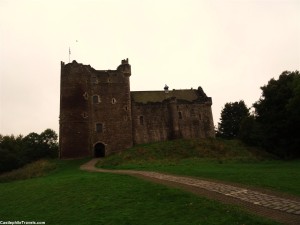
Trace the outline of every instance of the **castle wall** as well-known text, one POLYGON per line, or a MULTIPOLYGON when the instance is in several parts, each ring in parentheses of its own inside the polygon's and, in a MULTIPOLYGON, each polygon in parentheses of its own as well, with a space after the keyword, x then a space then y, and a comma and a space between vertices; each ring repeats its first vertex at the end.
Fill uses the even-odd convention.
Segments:
POLYGON ((162 103, 142 104, 132 102, 132 113, 133 135, 133 143, 136 144, 155 142, 162 141, 170 139, 171 135, 171 130, 170 126, 171 120, 169 112, 167 105, 162 103))
POLYGON ((60 146, 60 158, 72 158, 83 157, 89 155, 89 125, 90 117, 84 117, 84 112, 88 112, 89 105, 88 101, 83 97, 84 92, 88 89, 88 85, 86 79, 85 68, 81 67, 72 67, 69 65, 65 66, 62 62, 61 73, 61 84, 60 107, 60 138, 59 142, 60 146))
POLYGON ((179 118, 179 126, 181 137, 186 139, 193 138, 206 138, 215 137, 214 133, 214 129, 212 116, 211 113, 210 106, 206 104, 192 103, 193 104, 189 103, 190 104, 178 104, 177 107, 178 113, 181 114, 181 118, 179 118))
POLYGON ((211 108, 209 103, 182 103, 172 100, 159 103, 152 103, 142 104, 132 102, 133 140, 134 144, 138 144, 162 141, 179 138, 191 139, 192 138, 204 138, 215 137, 211 108))
POLYGON ((89 66, 79 64, 75 61, 66 65, 62 63, 61 76, 60 134, 60 158, 71 158, 93 156, 96 143, 102 143, 105 147, 103 155, 108 155, 114 152, 117 152, 132 146, 131 100, 130 99, 130 82, 129 84, 130 68, 127 64, 120 67, 116 70, 98 71, 89 66))

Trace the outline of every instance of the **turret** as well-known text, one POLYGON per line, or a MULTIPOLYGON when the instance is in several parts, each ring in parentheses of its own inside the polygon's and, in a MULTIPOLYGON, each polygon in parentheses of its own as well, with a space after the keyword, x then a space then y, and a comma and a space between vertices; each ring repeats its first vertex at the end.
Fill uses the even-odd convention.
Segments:
POLYGON ((128 77, 131 76, 131 66, 128 61, 129 61, 127 57, 126 61, 124 58, 121 62, 121 65, 118 66, 117 70, 123 73, 125 77, 126 76, 128 77))
POLYGON ((173 97, 169 99, 169 103, 168 105, 169 111, 171 118, 171 137, 172 139, 176 139, 181 137, 179 126, 179 120, 178 122, 179 116, 178 117, 179 112, 177 110, 177 101, 176 97, 173 97))

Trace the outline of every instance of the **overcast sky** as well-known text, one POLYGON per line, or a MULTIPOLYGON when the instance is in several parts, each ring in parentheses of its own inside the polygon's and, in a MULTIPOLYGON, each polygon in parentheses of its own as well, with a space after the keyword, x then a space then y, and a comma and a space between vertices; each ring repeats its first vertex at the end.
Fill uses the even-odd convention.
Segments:
POLYGON ((187 89, 201 86, 208 96, 212 96, 213 102, 212 106, 215 126, 219 120, 221 110, 225 103, 244 100, 249 108, 261 95, 260 87, 266 84, 272 78, 276 79, 285 70, 293 71, 300 69, 300 0, 149 0, 103 0, 87 1, 45 0, 41 1, 25 0, 0 0, 0 134, 27 134, 31 132, 40 133, 48 127, 58 132, 59 123, 60 61, 69 62, 69 46, 71 50, 71 59, 84 64, 89 64, 96 69, 116 69, 123 58, 128 58, 132 67, 131 90, 163 90, 165 83, 172 89, 187 89))

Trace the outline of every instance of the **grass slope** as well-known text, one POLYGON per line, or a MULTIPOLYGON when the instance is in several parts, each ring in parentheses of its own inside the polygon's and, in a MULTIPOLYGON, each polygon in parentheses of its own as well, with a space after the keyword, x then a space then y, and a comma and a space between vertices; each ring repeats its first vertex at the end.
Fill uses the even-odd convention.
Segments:
POLYGON ((42 159, 41 159, 34 162, 28 164, 21 168, 10 171, 11 172, 6 172, 2 174, 0 174, 0 182, 5 182, 9 181, 26 179, 43 176, 56 168, 56 164, 48 160, 42 159))
POLYGON ((219 224, 261 224, 265 225, 277 223, 250 215, 243 212, 236 208, 195 196, 176 189, 172 189, 124 175, 85 172, 78 169, 83 160, 58 161, 58 168, 46 176, 32 179, 9 182, 0 184, 0 221, 9 221, 19 220, 28 221, 44 221, 48 224, 64 225, 69 224, 76 225, 87 224, 124 225, 128 224, 135 225, 186 224, 191 225, 196 224, 200 225, 219 224))
POLYGON ((223 140, 218 139, 214 140, 178 140, 137 146, 115 155, 103 159, 98 165, 100 167, 114 169, 131 169, 142 170, 159 171, 177 174, 235 182, 274 190, 300 196, 300 161, 285 161, 275 160, 274 157, 262 151, 245 146, 241 142, 234 140, 223 140))

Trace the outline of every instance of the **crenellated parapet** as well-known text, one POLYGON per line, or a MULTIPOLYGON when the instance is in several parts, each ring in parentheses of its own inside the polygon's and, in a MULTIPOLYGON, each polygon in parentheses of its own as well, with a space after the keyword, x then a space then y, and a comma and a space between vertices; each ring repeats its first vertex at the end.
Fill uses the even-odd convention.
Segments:
POLYGON ((131 76, 131 65, 129 63, 128 57, 127 59, 123 59, 121 62, 121 65, 118 66, 117 71, 121 72, 126 76, 128 77, 131 76))

